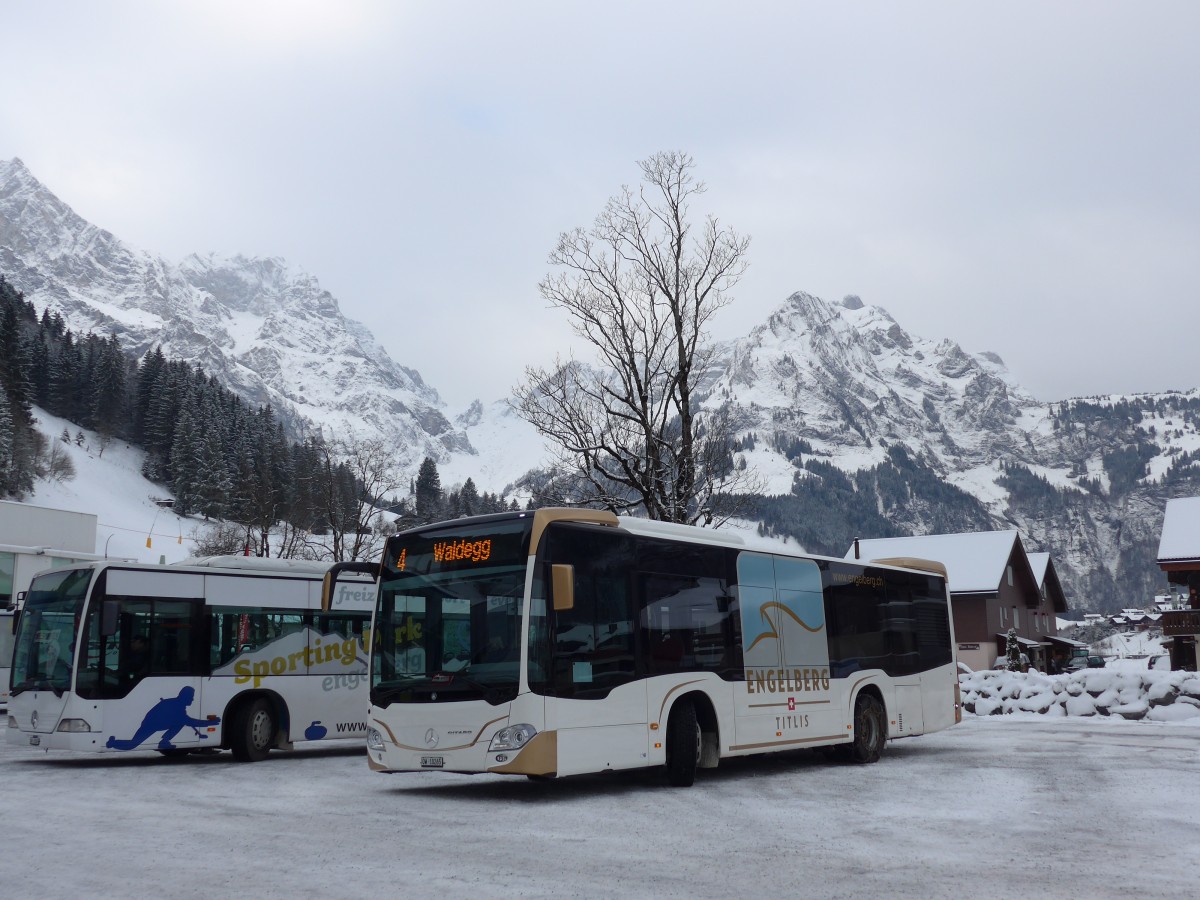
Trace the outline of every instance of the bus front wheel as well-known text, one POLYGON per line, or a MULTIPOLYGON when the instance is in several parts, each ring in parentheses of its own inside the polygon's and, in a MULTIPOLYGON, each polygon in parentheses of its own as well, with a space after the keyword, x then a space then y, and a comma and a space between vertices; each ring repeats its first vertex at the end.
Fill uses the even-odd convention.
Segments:
POLYGON ((274 741, 276 729, 275 715, 269 702, 262 697, 251 702, 241 705, 232 718, 231 728, 230 747, 235 758, 241 761, 259 761, 266 758, 274 741))
POLYGON ((694 782, 702 748, 702 736, 694 704, 689 700, 681 700, 673 707, 668 720, 666 751, 667 781, 672 786, 691 786, 694 782))
POLYGON ((854 735, 850 750, 850 758, 854 763, 866 764, 878 761, 884 748, 887 737, 886 721, 883 706, 877 698, 870 694, 860 694, 855 703, 854 722, 854 735))

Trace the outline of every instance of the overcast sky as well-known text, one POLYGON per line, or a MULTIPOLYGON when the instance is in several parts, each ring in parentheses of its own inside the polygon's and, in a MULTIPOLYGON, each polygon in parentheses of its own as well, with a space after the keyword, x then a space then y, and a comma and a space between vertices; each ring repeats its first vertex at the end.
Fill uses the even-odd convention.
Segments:
POLYGON ((590 224, 608 197, 640 177, 635 161, 667 148, 690 152, 709 191, 694 205, 751 237, 750 269, 714 325, 718 339, 741 336, 796 290, 836 301, 851 292, 884 307, 911 333, 1000 353, 1016 378, 1039 398, 1200 387, 1195 333, 1200 322, 1200 119, 1198 115, 1200 3, 912 2, 427 2, 33 2, 6 0, 0 8, 4 55, 0 109, 0 158, 21 157, 38 178, 82 216, 136 246, 176 261, 191 252, 279 256, 316 276, 350 316, 368 324, 396 361, 417 369, 451 406, 503 397, 528 363, 548 364, 571 338, 563 313, 548 308, 536 290, 559 232, 590 224))

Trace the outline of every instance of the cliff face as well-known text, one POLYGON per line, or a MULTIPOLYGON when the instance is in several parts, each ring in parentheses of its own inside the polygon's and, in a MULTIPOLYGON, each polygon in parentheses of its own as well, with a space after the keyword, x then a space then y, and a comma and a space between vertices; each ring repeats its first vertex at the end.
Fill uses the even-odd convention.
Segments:
POLYGON ((0 271, 32 301, 60 314, 72 330, 116 335, 124 346, 140 355, 159 345, 167 355, 196 363, 253 404, 268 404, 296 431, 323 431, 328 438, 353 434, 385 437, 413 469, 426 454, 440 460, 453 451, 474 452, 463 430, 450 424, 439 396, 416 371, 395 364, 363 325, 343 316, 337 300, 313 277, 277 259, 191 255, 177 265, 126 245, 110 233, 86 222, 41 184, 18 159, 0 163, 0 271))

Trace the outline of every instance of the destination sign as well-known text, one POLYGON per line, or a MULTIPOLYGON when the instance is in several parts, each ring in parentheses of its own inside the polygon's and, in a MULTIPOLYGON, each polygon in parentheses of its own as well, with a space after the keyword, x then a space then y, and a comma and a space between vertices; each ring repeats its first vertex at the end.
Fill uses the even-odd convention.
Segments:
POLYGON ((431 574, 444 571, 491 567, 498 565, 524 565, 527 561, 530 518, 522 518, 509 521, 493 522, 481 526, 434 530, 424 534, 411 532, 393 537, 388 543, 384 567, 398 574, 431 574))
POLYGON ((477 540, 463 540, 434 542, 433 547, 434 562, 469 561, 475 563, 486 562, 491 558, 492 542, 490 538, 477 540))

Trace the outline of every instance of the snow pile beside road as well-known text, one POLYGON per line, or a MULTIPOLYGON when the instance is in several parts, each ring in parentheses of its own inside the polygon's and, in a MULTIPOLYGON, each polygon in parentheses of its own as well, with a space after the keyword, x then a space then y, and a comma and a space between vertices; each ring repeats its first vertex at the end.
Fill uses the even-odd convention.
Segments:
POLYGON ((1192 672, 1168 671, 1118 671, 1107 669, 1089 669, 1060 675, 1049 675, 991 670, 960 674, 962 706, 965 712, 981 716, 1023 712, 1044 714, 1050 716, 1118 716, 1129 720, 1176 721, 1200 718, 1200 675, 1192 672))

